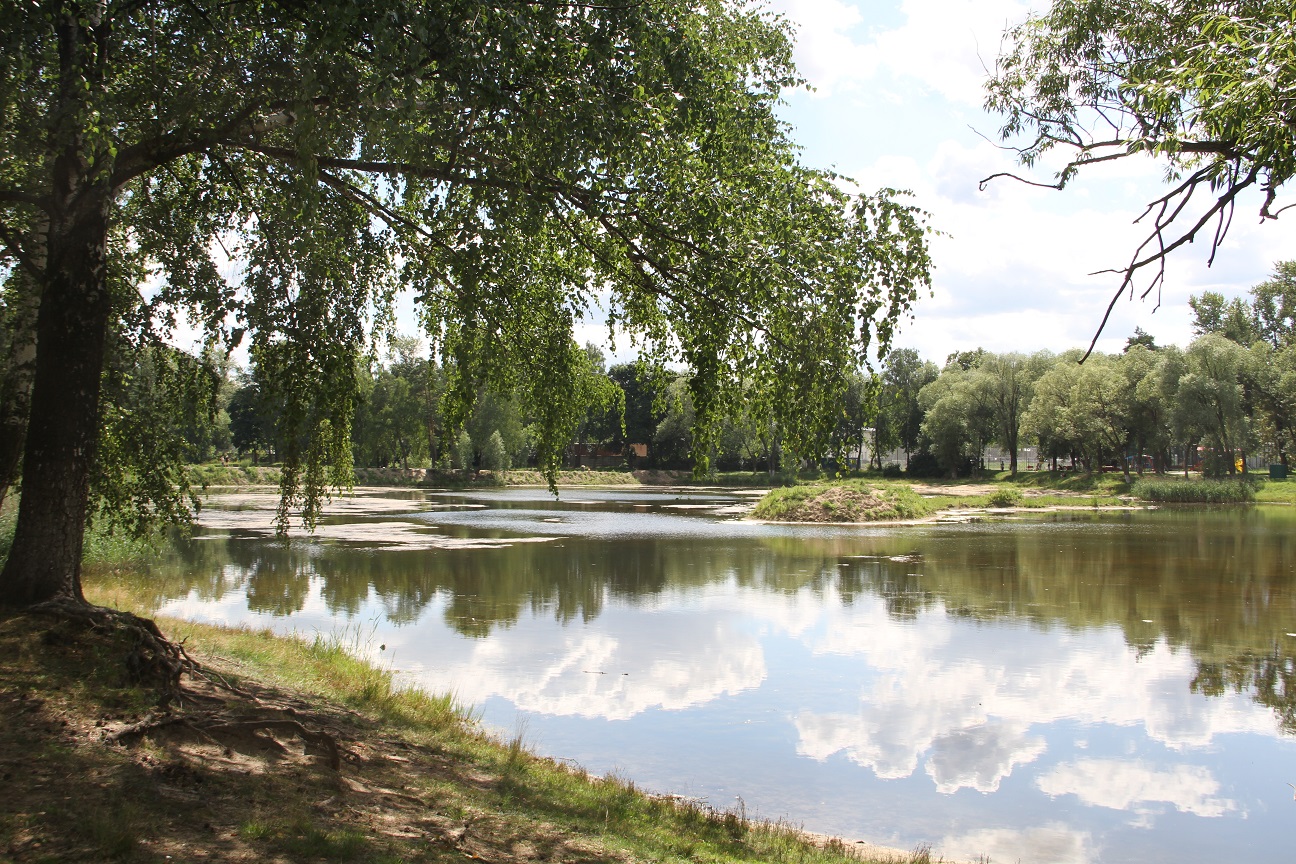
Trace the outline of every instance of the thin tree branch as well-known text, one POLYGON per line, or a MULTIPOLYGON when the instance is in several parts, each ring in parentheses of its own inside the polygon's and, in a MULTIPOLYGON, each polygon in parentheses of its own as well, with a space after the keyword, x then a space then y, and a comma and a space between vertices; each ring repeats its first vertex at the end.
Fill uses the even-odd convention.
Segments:
POLYGON ((48 199, 44 196, 36 195, 19 190, 7 189, 0 189, 0 202, 24 204, 36 207, 48 213, 51 209, 48 199))
MULTIPOLYGON (((1259 172, 1259 166, 1254 166, 1245 177, 1232 183, 1207 211, 1198 218, 1191 228, 1169 244, 1164 243, 1163 230, 1174 222, 1174 216, 1163 222, 1165 209, 1176 194, 1182 193, 1183 198, 1174 210, 1175 215, 1182 211, 1193 191, 1206 180, 1205 169, 1160 200, 1162 206, 1153 233, 1136 251, 1134 259, 1124 270, 1101 270, 1091 274, 1122 273, 1122 281, 1109 304, 1088 348, 1080 362, 1084 362, 1093 352, 1117 301, 1132 285, 1135 274, 1141 269, 1152 264, 1159 264, 1158 272, 1144 296, 1165 279, 1165 257, 1182 245, 1192 242, 1199 231, 1226 208, 1232 206, 1240 192, 1255 183, 1259 172), (1141 260, 1137 257, 1153 240, 1157 240, 1157 251, 1141 260)), ((1223 234, 1218 234, 1212 252, 1212 260, 1219 243, 1223 241, 1223 234)), ((1154 201, 1144 215, 1157 205, 1154 201)))
POLYGON ((17 261, 22 268, 42 283, 46 275, 45 270, 37 264, 24 250, 19 235, 3 223, 0 223, 0 241, 3 241, 4 246, 17 261))

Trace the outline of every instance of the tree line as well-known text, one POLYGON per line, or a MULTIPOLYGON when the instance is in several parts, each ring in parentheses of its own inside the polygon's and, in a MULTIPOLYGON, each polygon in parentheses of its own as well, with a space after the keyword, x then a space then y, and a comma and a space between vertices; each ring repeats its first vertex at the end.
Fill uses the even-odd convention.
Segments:
MULTIPOLYGON (((1197 463, 1197 447, 1205 447, 1202 468, 1208 474, 1233 474, 1240 456, 1266 453, 1288 466, 1296 427, 1296 266, 1296 262, 1279 262, 1271 278, 1251 289, 1249 298, 1228 299, 1212 291, 1190 298, 1196 337, 1186 348, 1160 345, 1138 329, 1120 353, 1083 355, 1082 350, 1038 353, 954 351, 940 367, 910 349, 891 350, 876 373, 863 367, 847 370, 843 399, 821 423, 831 431, 817 451, 797 453, 786 447, 754 384, 746 383, 717 422, 708 451, 708 465, 722 471, 780 471, 821 465, 832 469, 883 469, 886 454, 903 450, 905 470, 914 475, 965 475, 978 469, 986 448, 998 448, 1014 475, 1022 448, 1036 446, 1038 463, 1092 470, 1114 465, 1129 473, 1197 463)), ((357 362, 357 399, 349 435, 353 464, 359 468, 446 468, 496 471, 537 465, 536 418, 518 392, 482 385, 460 427, 450 421, 444 400, 452 372, 431 358, 416 337, 393 337, 383 357, 372 355, 357 362)), ((569 466, 598 453, 605 464, 676 469, 693 467, 696 415, 687 372, 641 362, 607 364, 601 350, 588 343, 580 353, 579 391, 584 397, 564 443, 569 466)), ((204 421, 190 413, 181 430, 192 462, 233 455, 277 461, 288 446, 282 398, 257 364, 244 371, 208 360, 207 367, 221 369, 217 404, 204 421)), ((137 397, 160 382, 153 362, 133 372, 137 397)), ((122 390, 118 412, 154 415, 122 390)))
MULTIPOLYGON (((520 393, 506 388, 483 386, 473 395, 472 407, 458 428, 451 421, 446 403, 447 384, 455 373, 428 355, 417 337, 394 337, 383 355, 359 359, 356 374, 359 383, 350 432, 353 465, 357 468, 450 469, 468 472, 541 467, 537 450, 537 419, 520 393)), ((592 463, 627 467, 686 469, 693 467, 696 411, 689 387, 690 373, 644 362, 607 363, 601 349, 588 343, 581 352, 584 401, 564 442, 564 460, 569 467, 592 463)), ((208 383, 219 392, 211 409, 203 416, 177 411, 188 462, 249 458, 254 464, 279 461, 288 446, 289 429, 282 422, 284 405, 272 382, 254 362, 247 369, 207 363, 220 377, 208 383)), ((749 401, 739 400, 718 419, 707 462, 717 470, 778 470, 782 451, 777 422, 760 420, 753 392, 749 401)), ((869 404, 861 376, 852 377, 847 396, 861 430, 867 423, 869 404)))
POLYGON ((1279 262, 1271 278, 1252 288, 1249 297, 1229 300, 1212 291, 1190 298, 1195 338, 1186 348, 1159 345, 1139 328, 1117 355, 1079 351, 1031 353, 954 352, 941 368, 906 349, 890 353, 882 370, 880 406, 872 442, 875 455, 903 447, 910 472, 964 475, 976 469, 987 446, 1001 449, 1015 476, 1019 449, 1028 444, 1038 447, 1039 462, 1093 470, 1115 463, 1122 471, 1167 470, 1173 460, 1186 467, 1202 452, 1201 469, 1210 476, 1245 471, 1245 456, 1265 453, 1289 466, 1296 423, 1296 261, 1279 262))

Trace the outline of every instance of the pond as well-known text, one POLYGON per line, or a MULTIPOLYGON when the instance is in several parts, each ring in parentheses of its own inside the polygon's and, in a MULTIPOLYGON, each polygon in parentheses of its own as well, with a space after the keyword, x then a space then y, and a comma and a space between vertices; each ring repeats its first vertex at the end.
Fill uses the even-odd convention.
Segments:
POLYGON ((611 490, 511 489, 485 492, 364 491, 335 503, 314 536, 272 537, 273 495, 213 496, 197 533, 154 570, 150 583, 163 612, 197 620, 335 635, 428 690, 453 692, 505 738, 519 736, 535 751, 631 779, 642 788, 685 795, 812 830, 909 849, 925 844, 948 859, 1035 863, 1290 861, 1296 773, 1296 512, 1291 508, 1063 513, 969 524, 851 527, 761 525, 734 517, 744 499, 725 493, 611 490))

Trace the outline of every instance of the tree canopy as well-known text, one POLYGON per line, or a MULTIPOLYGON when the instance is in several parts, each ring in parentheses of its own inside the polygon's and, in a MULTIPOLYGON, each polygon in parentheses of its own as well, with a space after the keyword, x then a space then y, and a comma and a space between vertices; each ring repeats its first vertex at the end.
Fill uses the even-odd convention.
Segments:
MULTIPOLYGON (((312 520, 328 487, 348 479, 359 357, 391 317, 396 294, 409 290, 444 369, 448 444, 484 383, 519 394, 537 418, 535 446, 542 465, 556 468, 566 432, 585 414, 580 395, 584 354, 572 339, 572 325, 599 301, 611 325, 651 359, 684 361, 697 420, 694 454, 707 454, 715 417, 741 387, 756 386, 789 447, 810 449, 829 433, 819 421, 846 386, 845 373, 888 345, 895 325, 929 279, 924 216, 895 193, 848 195, 840 178, 804 167, 774 110, 782 89, 797 83, 786 22, 725 0, 598 5, 468 0, 429 5, 394 0, 210 4, 131 0, 88 3, 2 0, 0 14, 0 263, 6 276, 5 431, 13 417, 27 429, 17 533, 0 585, 0 596, 14 603, 79 593, 80 543, 92 485, 106 458, 134 459, 130 446, 100 447, 101 385, 109 343, 131 352, 165 342, 174 323, 188 318, 215 347, 246 342, 280 419, 285 503, 312 520)), ((131 499, 106 502, 146 516, 171 512, 148 496, 156 483, 114 485, 131 499)), ((125 473, 151 471, 141 457, 125 473)))
POLYGON ((1248 188, 1260 190, 1259 218, 1274 219, 1290 205, 1279 206, 1278 194, 1296 171, 1296 135, 1291 122, 1296 84, 1296 23, 1289 3, 1272 0, 1130 0, 1118 4, 1096 0, 1055 0, 1048 10, 1009 30, 988 87, 987 108, 1005 116, 1001 136, 1016 145, 1021 163, 1030 168, 1056 148, 1067 152, 1068 160, 1049 185, 1063 188, 1079 170, 1093 164, 1151 155, 1163 163, 1168 192, 1149 203, 1143 215, 1149 234, 1118 273, 1122 278, 1104 317, 1127 289, 1133 294, 1137 277, 1147 267, 1153 274, 1144 286, 1143 297, 1162 286, 1165 257, 1206 230, 1210 239, 1212 260, 1230 225, 1239 196, 1248 188))

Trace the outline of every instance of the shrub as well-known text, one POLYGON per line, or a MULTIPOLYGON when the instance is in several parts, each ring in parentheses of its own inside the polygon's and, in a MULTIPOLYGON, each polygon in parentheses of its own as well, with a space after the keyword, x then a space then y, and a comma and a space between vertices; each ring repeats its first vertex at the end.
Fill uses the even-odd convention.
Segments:
POLYGON ((930 478, 941 477, 945 473, 934 454, 927 450, 921 450, 911 455, 906 471, 907 476, 919 478, 930 478))
POLYGON ((1016 507, 1021 505, 1023 500, 1023 496, 1020 490, 1011 487, 998 489, 989 496, 988 501, 988 506, 993 507, 1016 507))

